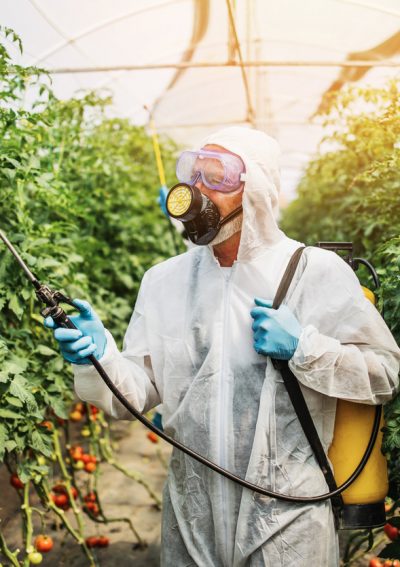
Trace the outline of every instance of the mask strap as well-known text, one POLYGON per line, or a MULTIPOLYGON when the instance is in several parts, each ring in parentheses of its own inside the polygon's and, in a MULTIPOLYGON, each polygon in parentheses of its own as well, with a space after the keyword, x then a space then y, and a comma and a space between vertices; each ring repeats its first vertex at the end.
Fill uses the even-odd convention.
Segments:
POLYGON ((223 225, 231 220, 237 216, 241 213, 243 209, 242 205, 239 206, 239 207, 227 215, 225 218, 221 219, 219 223, 218 224, 218 229, 220 229, 223 225))

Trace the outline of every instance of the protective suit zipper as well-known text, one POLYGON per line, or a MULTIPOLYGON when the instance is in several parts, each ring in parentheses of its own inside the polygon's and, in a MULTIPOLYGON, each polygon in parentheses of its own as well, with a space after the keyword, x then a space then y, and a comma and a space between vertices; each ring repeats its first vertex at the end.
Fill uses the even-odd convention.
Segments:
MULTIPOLYGON (((219 413, 219 431, 217 437, 219 441, 219 461, 225 469, 227 466, 227 455, 226 430, 227 409, 228 397, 227 398, 228 391, 225 377, 226 371, 227 349, 227 332, 229 320, 229 308, 230 284, 235 265, 224 282, 223 320, 222 335, 221 368, 219 386, 219 398, 220 402, 219 413)), ((224 527, 225 551, 225 558, 224 565, 230 559, 229 547, 229 541, 231 513, 227 487, 227 480, 221 476, 222 509, 225 509, 224 527)))

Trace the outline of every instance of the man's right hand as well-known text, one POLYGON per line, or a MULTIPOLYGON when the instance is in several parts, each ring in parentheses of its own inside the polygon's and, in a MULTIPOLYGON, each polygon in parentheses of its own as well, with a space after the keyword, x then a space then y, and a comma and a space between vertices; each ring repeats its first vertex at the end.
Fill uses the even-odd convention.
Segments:
POLYGON ((54 330, 54 337, 59 343, 60 349, 64 359, 71 363, 80 365, 91 364, 90 360, 86 357, 93 354, 98 360, 102 357, 106 347, 107 341, 104 327, 100 319, 88 302, 83 300, 76 299, 72 302, 79 310, 79 315, 73 315, 68 318, 76 325, 77 329, 60 328, 56 325, 51 317, 47 317, 44 322, 45 326, 54 330))

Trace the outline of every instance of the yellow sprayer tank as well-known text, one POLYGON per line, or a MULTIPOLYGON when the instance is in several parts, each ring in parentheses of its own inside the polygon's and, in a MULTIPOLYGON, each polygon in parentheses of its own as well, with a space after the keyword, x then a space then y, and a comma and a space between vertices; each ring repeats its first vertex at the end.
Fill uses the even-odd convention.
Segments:
MULTIPOLYGON (((333 440, 328 452, 329 458, 333 466, 335 479, 338 486, 345 482, 354 471, 362 458, 370 438, 376 410, 374 406, 356 403, 338 399, 333 440)), ((363 470, 356 480, 342 494, 345 507, 350 510, 351 524, 358 524, 354 526, 343 526, 346 527, 370 527, 367 522, 382 526, 385 522, 384 501, 388 491, 388 479, 386 459, 381 451, 382 437, 382 431, 379 431, 373 450, 363 470)), ((365 296, 375 304, 375 296, 369 289, 363 288, 365 296)), ((382 414, 380 429, 383 427, 384 423, 382 414)))

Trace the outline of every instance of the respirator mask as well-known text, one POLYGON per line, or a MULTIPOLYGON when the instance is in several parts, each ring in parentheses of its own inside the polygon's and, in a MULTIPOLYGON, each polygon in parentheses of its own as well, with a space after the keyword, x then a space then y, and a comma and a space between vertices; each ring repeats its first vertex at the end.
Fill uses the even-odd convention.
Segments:
POLYGON ((217 206, 196 187, 195 183, 200 179, 207 188, 225 193, 232 194, 239 191, 245 178, 245 166, 240 157, 232 154, 212 151, 200 150, 198 151, 184 151, 177 160, 176 175, 180 182, 172 187, 168 194, 166 202, 166 208, 169 215, 183 222, 187 235, 194 244, 201 245, 206 245, 212 242, 222 227, 242 212, 242 205, 222 219, 217 206))

